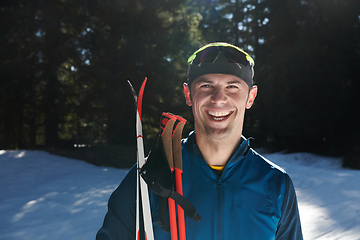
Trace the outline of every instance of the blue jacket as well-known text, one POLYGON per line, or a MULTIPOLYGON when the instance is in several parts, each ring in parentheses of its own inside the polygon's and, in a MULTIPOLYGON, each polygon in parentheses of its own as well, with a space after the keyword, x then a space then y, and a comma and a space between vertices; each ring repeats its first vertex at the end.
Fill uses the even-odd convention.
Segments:
MULTIPOLYGON (((182 143, 183 167, 183 195, 194 205, 202 220, 198 223, 186 216, 185 220, 187 240, 232 240, 236 239, 257 240, 302 240, 302 235, 296 197, 293 183, 286 172, 260 155, 250 148, 248 140, 244 140, 229 161, 220 176, 210 168, 204 160, 195 142, 195 135, 193 131, 182 143)), ((103 226, 98 232, 96 240, 113 240, 118 239, 125 240, 135 240, 135 210, 136 188, 136 168, 134 167, 129 172, 120 185, 110 197, 108 205, 108 212, 105 217, 103 226)), ((155 240, 170 240, 170 234, 163 231, 155 222, 159 220, 158 203, 159 197, 150 191, 151 210, 154 224, 155 240)))

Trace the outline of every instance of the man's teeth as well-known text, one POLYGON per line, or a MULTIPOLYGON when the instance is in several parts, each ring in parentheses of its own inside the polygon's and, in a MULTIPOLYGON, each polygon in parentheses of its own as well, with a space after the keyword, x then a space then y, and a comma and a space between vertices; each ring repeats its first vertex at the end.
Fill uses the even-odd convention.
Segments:
POLYGON ((210 116, 212 116, 214 120, 221 120, 223 119, 230 114, 230 111, 226 112, 214 112, 210 111, 208 112, 210 116))
POLYGON ((213 112, 209 111, 209 113, 211 116, 220 117, 226 116, 230 114, 230 111, 226 112, 213 112))

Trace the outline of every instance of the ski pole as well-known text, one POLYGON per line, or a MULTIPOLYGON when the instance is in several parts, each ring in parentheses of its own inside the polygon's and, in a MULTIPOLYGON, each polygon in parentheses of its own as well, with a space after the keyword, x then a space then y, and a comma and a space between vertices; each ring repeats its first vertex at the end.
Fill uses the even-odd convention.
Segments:
MULTIPOLYGON (((174 172, 173 154, 172 147, 172 133, 176 118, 172 115, 164 112, 161 117, 160 121, 162 130, 161 139, 163 144, 163 148, 170 168, 172 173, 174 172)), ((171 240, 177 240, 178 238, 177 228, 176 215, 176 205, 174 200, 170 198, 168 198, 169 217, 170 223, 170 228, 171 240)))
MULTIPOLYGON (((176 127, 173 131, 173 139, 172 143, 173 145, 174 167, 175 171, 176 191, 177 192, 181 195, 183 195, 182 180, 182 161, 181 144, 181 140, 183 128, 186 122, 187 121, 183 118, 179 116, 175 115, 177 124, 174 126, 176 127)), ((185 223, 184 211, 178 204, 177 208, 178 212, 179 237, 179 240, 186 240, 185 223)))

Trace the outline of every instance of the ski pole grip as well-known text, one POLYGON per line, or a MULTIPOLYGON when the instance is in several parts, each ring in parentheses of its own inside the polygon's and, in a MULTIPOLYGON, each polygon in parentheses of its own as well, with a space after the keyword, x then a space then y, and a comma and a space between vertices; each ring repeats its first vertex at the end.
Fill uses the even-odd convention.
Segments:
POLYGON ((175 123, 175 118, 170 114, 164 112, 161 117, 160 122, 161 131, 162 131, 161 135, 161 139, 163 146, 163 150, 165 154, 166 158, 171 169, 175 168, 174 167, 173 155, 172 140, 172 133, 173 127, 175 123))

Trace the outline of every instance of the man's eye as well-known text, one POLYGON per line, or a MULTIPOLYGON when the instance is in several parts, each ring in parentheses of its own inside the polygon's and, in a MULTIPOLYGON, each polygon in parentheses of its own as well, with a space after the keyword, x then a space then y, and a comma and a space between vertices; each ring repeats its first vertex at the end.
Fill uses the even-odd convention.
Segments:
POLYGON ((227 87, 231 88, 238 88, 238 86, 234 85, 231 85, 227 87))
POLYGON ((212 86, 209 84, 205 84, 201 85, 201 88, 210 88, 212 86))

